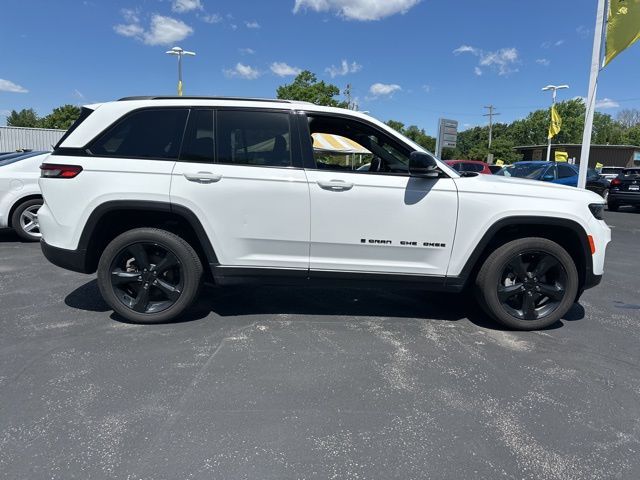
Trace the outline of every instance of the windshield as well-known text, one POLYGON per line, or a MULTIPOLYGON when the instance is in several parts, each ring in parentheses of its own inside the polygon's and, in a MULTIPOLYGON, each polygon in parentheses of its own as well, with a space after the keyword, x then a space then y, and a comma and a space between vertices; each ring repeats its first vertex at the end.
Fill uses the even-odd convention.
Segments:
POLYGON ((538 178, 547 167, 547 165, 533 164, 515 164, 505 167, 500 171, 495 174, 507 177, 526 178, 534 179, 538 178))

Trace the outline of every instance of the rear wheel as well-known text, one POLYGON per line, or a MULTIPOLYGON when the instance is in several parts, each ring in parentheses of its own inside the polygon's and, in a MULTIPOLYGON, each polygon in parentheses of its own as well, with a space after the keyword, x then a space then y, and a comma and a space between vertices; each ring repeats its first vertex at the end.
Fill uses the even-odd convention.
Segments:
POLYGON ((39 241, 41 236, 37 213, 43 203, 43 199, 32 199, 24 202, 19 205, 12 214, 11 225, 15 231, 23 240, 30 241, 39 241))
POLYGON ((481 268, 476 280, 477 294, 480 304, 491 317, 508 327, 520 330, 532 330, 547 327, 558 321, 572 306, 578 290, 578 273, 573 259, 561 246, 551 240, 540 238, 527 238, 510 242, 493 252, 487 259, 481 268))
POLYGON ((141 228, 126 232, 115 238, 107 247, 101 257, 98 268, 98 286, 106 302, 119 314, 127 320, 137 323, 160 323, 174 320, 190 307, 197 295, 202 275, 202 264, 197 254, 187 242, 175 234, 163 230, 150 228, 141 228))

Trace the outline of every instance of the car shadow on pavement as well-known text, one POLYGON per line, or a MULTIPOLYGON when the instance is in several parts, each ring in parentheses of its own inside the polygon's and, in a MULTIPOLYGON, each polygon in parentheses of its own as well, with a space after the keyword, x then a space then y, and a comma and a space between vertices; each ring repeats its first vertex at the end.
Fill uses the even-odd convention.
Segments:
MULTIPOLYGON (((361 317, 427 319, 442 321, 455 321, 467 319, 476 326, 494 330, 508 330, 487 317, 469 294, 462 294, 427 292, 416 290, 300 287, 266 286, 246 286, 218 287, 207 285, 202 288, 199 299, 186 314, 171 323, 184 323, 203 319, 213 313, 221 317, 233 317, 255 315, 301 315, 321 318, 316 321, 331 317, 361 317)), ((70 307, 91 312, 110 312, 110 308, 101 296, 95 279, 72 291, 65 299, 65 304, 70 307)), ((575 303, 562 320, 569 321, 581 320, 585 315, 584 307, 575 303)), ((110 319, 124 323, 130 323, 113 312, 110 319)), ((563 322, 557 322, 546 330, 563 327, 563 322)))
POLYGON ((20 238, 12 229, 0 229, 0 243, 18 242, 23 243, 28 243, 20 238))

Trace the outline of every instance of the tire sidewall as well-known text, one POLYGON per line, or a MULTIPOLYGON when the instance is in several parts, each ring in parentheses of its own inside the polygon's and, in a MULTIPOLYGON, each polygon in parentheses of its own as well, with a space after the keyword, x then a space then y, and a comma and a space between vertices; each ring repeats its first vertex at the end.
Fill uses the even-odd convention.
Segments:
POLYGON ((114 311, 127 320, 135 323, 148 324, 163 323, 171 321, 182 314, 193 302, 199 291, 202 267, 197 256, 189 244, 176 235, 162 230, 152 229, 136 229, 124 233, 114 239, 105 249, 100 259, 98 267, 98 286, 105 301, 112 307, 114 311), (111 266, 115 257, 120 254, 127 246, 138 243, 151 243, 156 244, 174 254, 180 262, 182 271, 183 283, 182 292, 179 299, 167 309, 156 313, 139 313, 125 306, 118 298, 111 282, 111 266))
POLYGON ((570 255, 559 245, 553 241, 541 238, 531 238, 518 240, 508 243, 489 256, 483 267, 487 266, 487 270, 480 273, 479 278, 482 285, 478 285, 481 304, 490 315, 505 326, 520 330, 533 330, 547 327, 556 323, 571 308, 577 295, 579 284, 578 273, 574 262, 570 255), (503 271, 509 261, 516 255, 533 251, 542 252, 554 256, 561 264, 567 273, 567 281, 565 287, 565 296, 553 312, 537 320, 525 320, 514 317, 505 310, 498 298, 497 287, 503 271))

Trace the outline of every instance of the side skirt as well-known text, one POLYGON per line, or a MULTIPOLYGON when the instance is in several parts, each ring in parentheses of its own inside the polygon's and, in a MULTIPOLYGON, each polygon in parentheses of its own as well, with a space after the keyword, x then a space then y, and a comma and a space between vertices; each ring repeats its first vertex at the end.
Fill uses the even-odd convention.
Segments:
POLYGON ((414 289, 447 292, 462 292, 465 283, 457 278, 450 277, 409 274, 394 274, 373 272, 332 271, 320 270, 240 267, 230 267, 211 264, 211 269, 215 284, 224 286, 229 285, 244 285, 248 284, 262 285, 315 286, 363 288, 385 288, 383 287, 414 289))

